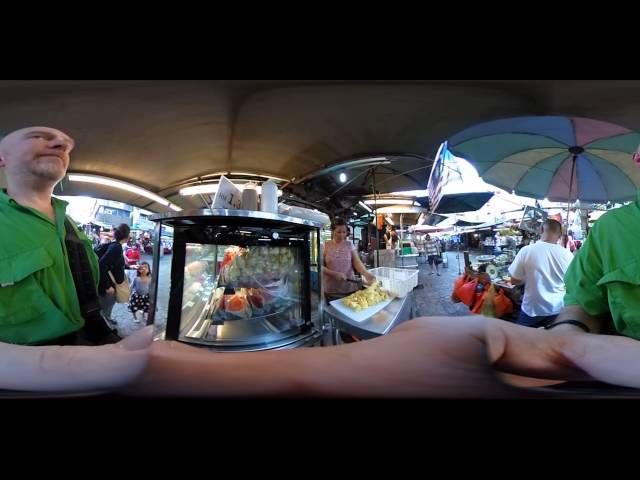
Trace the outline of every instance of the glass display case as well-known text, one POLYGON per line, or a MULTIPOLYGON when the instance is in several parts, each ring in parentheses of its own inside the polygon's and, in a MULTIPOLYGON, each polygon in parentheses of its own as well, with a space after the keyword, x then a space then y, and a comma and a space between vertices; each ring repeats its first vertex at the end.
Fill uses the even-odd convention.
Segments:
MULTIPOLYGON (((307 220, 263 212, 234 210, 201 210, 154 215, 152 219, 174 228, 173 256, 171 266, 165 338, 216 349, 232 351, 290 347, 306 344, 321 334, 321 308, 319 279, 312 274, 312 268, 319 264, 320 244, 319 226, 307 220)), ((152 299, 152 311, 162 306, 152 299)), ((161 265, 158 261, 159 277, 163 274, 161 265)))

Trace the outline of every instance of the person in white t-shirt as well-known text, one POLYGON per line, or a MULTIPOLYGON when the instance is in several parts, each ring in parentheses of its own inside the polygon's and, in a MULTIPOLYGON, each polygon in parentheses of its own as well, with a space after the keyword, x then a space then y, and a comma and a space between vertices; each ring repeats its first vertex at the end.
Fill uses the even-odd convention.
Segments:
POLYGON ((563 298, 565 294, 564 276, 573 258, 572 254, 568 250, 557 244, 562 235, 562 228, 559 222, 548 218, 544 223, 542 236, 540 241, 522 248, 509 268, 511 283, 516 285, 524 283, 525 287, 521 310, 517 323, 524 326, 537 327, 549 325, 563 308, 563 298))

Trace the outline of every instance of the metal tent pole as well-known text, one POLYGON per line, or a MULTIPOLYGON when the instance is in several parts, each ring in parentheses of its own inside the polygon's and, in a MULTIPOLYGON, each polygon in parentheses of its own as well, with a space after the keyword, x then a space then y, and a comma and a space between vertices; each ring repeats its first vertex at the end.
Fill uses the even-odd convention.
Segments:
POLYGON ((578 146, 574 146, 569 149, 569 151, 572 155, 572 164, 570 180, 569 184, 568 201, 567 208, 566 225, 566 229, 564 241, 564 247, 566 248, 568 242, 569 224, 569 217, 572 195, 573 180, 576 166, 577 156, 585 151, 583 148, 578 146))
POLYGON ((375 172, 377 165, 372 168, 372 186, 374 198, 374 223, 376 231, 376 267, 380 267, 379 256, 380 243, 379 240, 379 230, 377 226, 378 217, 377 210, 377 198, 376 187, 375 172))

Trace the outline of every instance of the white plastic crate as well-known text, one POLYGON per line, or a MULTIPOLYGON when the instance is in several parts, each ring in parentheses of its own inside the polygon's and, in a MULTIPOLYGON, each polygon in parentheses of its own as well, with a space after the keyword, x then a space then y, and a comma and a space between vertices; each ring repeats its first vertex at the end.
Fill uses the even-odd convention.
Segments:
POLYGON ((404 297, 416 287, 418 283, 418 270, 383 267, 380 267, 369 270, 382 285, 382 289, 396 294, 400 297, 404 297))

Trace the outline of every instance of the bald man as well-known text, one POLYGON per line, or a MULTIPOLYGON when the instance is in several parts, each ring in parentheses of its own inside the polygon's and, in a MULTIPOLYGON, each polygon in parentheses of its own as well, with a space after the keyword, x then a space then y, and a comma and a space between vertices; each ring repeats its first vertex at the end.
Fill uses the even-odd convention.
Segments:
MULTIPOLYGON (((78 230, 73 221, 65 221, 67 202, 52 197, 53 188, 66 174, 74 141, 68 134, 49 127, 28 127, 10 133, 0 141, 0 168, 4 169, 7 181, 7 190, 0 190, 0 342, 28 345, 57 344, 74 344, 78 341, 76 333, 85 325, 87 313, 85 297, 82 310, 69 260, 70 249, 76 259, 83 248, 86 253, 84 269, 89 284, 99 278, 97 259, 86 236, 78 230)), ((90 295, 90 285, 85 294, 90 295)), ((100 331, 107 334, 100 324, 100 331)), ((117 341, 116 337, 107 341, 117 341)))

